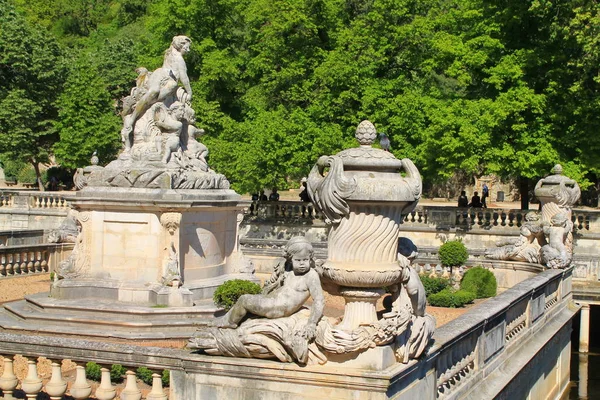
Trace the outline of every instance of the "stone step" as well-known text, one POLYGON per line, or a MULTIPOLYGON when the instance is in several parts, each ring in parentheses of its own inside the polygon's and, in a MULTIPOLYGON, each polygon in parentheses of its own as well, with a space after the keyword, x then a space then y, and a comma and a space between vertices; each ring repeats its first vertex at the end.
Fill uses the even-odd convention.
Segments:
POLYGON ((158 308, 138 306, 113 302, 87 300, 83 301, 68 301, 49 298, 47 294, 38 294, 27 297, 23 300, 5 304, 3 309, 0 309, 0 328, 11 330, 21 330, 52 334, 60 334, 140 340, 184 340, 190 337, 198 327, 207 324, 220 310, 210 302, 192 307, 176 307, 158 308))
POLYGON ((100 317, 109 318, 114 318, 117 314, 123 319, 131 321, 147 320, 149 318, 161 318, 174 321, 187 320, 210 319, 221 310, 210 300, 199 301, 196 306, 190 307, 165 307, 133 305, 129 303, 112 302, 107 300, 91 299, 71 300, 55 299, 48 297, 48 293, 39 293, 37 294, 25 296, 25 301, 30 308, 45 313, 58 313, 87 318, 92 315, 96 318, 100 317))

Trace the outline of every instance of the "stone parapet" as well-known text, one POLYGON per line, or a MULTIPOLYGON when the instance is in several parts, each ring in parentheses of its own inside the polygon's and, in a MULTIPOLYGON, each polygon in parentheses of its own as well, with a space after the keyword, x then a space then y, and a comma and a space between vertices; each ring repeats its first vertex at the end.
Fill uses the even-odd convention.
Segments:
POLYGON ((325 397, 333 399, 474 399, 504 397, 558 398, 568 385, 569 377, 571 319, 577 310, 572 301, 571 284, 572 269, 545 271, 488 300, 437 330, 434 336, 433 345, 423 357, 405 364, 396 364, 381 371, 366 371, 358 369, 314 365, 303 367, 273 361, 206 356, 179 349, 150 347, 49 336, 14 334, 0 331, 0 353, 6 355, 22 354, 32 360, 41 356, 54 360, 70 359, 82 364, 91 360, 103 365, 118 363, 132 370, 141 366, 156 370, 168 369, 171 373, 170 400, 181 400, 201 398, 321 399, 325 397))

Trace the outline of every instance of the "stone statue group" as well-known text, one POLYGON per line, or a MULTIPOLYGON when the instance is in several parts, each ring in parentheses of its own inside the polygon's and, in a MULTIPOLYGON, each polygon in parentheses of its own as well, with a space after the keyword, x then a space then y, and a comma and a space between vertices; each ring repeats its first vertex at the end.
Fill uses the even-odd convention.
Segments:
POLYGON ((216 173, 210 169, 207 162, 208 148, 197 139, 204 134, 204 130, 197 127, 195 113, 191 106, 192 92, 185 62, 183 56, 190 51, 191 40, 185 36, 175 36, 165 53, 162 67, 151 72, 144 68, 138 68, 136 84, 129 95, 123 99, 121 139, 123 143, 123 151, 119 157, 105 167, 94 166, 79 169, 75 177, 75 183, 80 190, 85 186, 104 186, 172 189, 229 189, 229 183, 224 175, 216 173))
POLYGON ((492 259, 518 261, 543 264, 550 268, 565 268, 572 262, 573 238, 572 205, 579 199, 580 191, 578 184, 562 174, 562 168, 559 164, 552 169, 553 174, 540 180, 536 185, 535 193, 542 204, 541 212, 532 211, 526 214, 525 219, 520 228, 520 237, 497 242, 497 248, 486 250, 486 257, 492 259))

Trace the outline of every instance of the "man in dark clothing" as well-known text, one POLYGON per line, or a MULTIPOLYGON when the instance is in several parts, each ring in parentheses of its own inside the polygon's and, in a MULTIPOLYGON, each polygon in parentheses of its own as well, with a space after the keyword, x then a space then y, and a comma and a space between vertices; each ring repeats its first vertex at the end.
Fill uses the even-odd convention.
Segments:
POLYGON ((276 188, 273 188, 273 189, 269 197, 269 201, 279 201, 279 197, 280 197, 278 193, 276 188))
POLYGON ((479 197, 478 192, 474 192, 474 195, 472 196, 471 201, 468 205, 469 207, 478 208, 482 208, 483 205, 482 204, 480 196, 479 197))
POLYGON ((461 191, 461 194, 458 199, 458 207, 460 207, 464 208, 468 207, 468 199, 465 191, 461 191))

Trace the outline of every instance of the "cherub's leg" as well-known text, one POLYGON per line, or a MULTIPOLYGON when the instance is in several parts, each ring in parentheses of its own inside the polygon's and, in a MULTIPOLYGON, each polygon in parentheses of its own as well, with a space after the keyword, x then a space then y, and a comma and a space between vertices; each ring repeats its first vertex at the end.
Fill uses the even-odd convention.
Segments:
POLYGON ((246 295, 241 296, 234 305, 223 317, 216 321, 214 325, 218 327, 225 328, 237 328, 238 325, 250 310, 248 310, 248 307, 253 308, 251 305, 255 303, 253 297, 258 295, 246 295))
POLYGON ((159 91, 155 90, 150 90, 137 102, 136 106, 131 114, 124 117, 124 122, 123 127, 121 131, 121 135, 127 149, 130 149, 129 135, 133 130, 134 125, 137 119, 145 113, 149 108, 152 104, 156 103, 158 97, 159 91))

